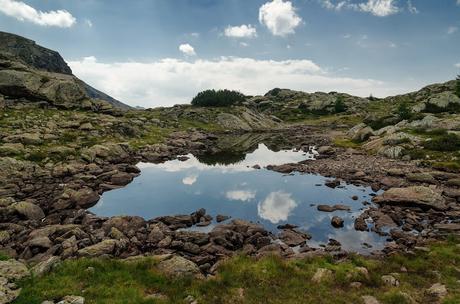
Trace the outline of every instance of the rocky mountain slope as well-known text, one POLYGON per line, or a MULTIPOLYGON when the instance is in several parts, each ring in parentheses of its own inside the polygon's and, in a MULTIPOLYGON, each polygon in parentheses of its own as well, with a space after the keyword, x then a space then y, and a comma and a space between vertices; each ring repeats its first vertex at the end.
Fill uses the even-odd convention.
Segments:
POLYGON ((58 53, 40 46, 33 41, 10 33, 0 32, 0 94, 4 95, 0 98, 15 102, 21 101, 21 97, 28 101, 44 102, 61 108, 81 108, 106 111, 113 107, 117 109, 129 109, 130 107, 97 90, 75 77, 69 67, 58 53))

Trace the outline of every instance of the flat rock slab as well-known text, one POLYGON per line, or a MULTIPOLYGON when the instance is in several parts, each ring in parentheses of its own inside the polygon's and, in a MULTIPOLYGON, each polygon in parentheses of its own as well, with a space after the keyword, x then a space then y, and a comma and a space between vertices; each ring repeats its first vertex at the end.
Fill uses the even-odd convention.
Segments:
POLYGON ((382 194, 373 198, 373 202, 382 205, 388 204, 391 205, 396 205, 409 206, 420 207, 426 209, 433 209, 442 211, 447 210, 447 206, 445 201, 441 194, 435 191, 430 188, 422 186, 412 186, 414 187, 400 188, 392 188, 386 191, 382 194))

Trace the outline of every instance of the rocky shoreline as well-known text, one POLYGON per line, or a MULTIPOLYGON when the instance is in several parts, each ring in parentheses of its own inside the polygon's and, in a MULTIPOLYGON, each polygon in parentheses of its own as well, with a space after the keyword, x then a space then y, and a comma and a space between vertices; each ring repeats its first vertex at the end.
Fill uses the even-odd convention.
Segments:
MULTIPOLYGON (((5 186, 0 190, 2 196, 0 212, 1 248, 8 256, 36 263, 43 262, 55 255, 64 258, 84 256, 109 256, 125 258, 142 254, 178 253, 196 263, 204 273, 212 273, 216 262, 238 251, 257 256, 269 252, 288 257, 310 254, 321 254, 325 251, 345 255, 338 244, 327 245, 324 250, 310 248, 306 245, 309 235, 292 227, 284 227, 279 236, 274 236, 259 225, 238 220, 218 225, 209 233, 180 230, 195 225, 204 225, 212 219, 203 209, 189 215, 166 216, 146 221, 139 217, 119 217, 105 218, 96 216, 85 210, 95 205, 103 192, 127 185, 140 171, 134 164, 140 161, 161 162, 188 153, 201 153, 215 149, 216 136, 196 131, 175 133, 163 144, 149 146, 135 152, 123 144, 93 146, 87 153, 86 163, 78 162, 63 164, 50 168, 43 168, 35 164, 3 158, 2 165, 8 167, 5 186), (293 251, 294 246, 301 246, 299 250, 293 251)), ((389 254, 395 251, 406 251, 451 232, 458 232, 458 225, 454 222, 460 213, 457 203, 458 188, 446 186, 456 180, 457 175, 444 172, 423 170, 408 162, 391 160, 377 156, 369 156, 355 150, 346 150, 329 146, 321 146, 319 159, 315 161, 266 167, 282 173, 298 172, 319 174, 336 178, 328 186, 333 187, 340 186, 341 182, 370 186, 374 189, 409 189, 412 202, 403 199, 400 192, 389 198, 384 194, 373 199, 380 207, 370 207, 355 220, 355 228, 360 231, 368 230, 367 219, 372 219, 374 232, 389 236, 391 240, 381 254, 389 254), (413 195, 415 191, 423 191, 419 200, 413 195)))

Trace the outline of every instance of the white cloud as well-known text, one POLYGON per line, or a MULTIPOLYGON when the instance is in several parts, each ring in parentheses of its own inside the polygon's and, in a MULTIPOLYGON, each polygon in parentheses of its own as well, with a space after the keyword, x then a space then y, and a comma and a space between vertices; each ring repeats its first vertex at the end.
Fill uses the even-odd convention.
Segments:
POLYGON ((271 1, 273 2, 268 2, 261 6, 259 10, 259 22, 267 27, 272 34, 276 36, 284 36, 295 33, 295 29, 302 23, 302 19, 298 16, 295 9, 290 1, 276 0, 271 1))
POLYGON ((194 49, 191 45, 187 43, 188 44, 182 44, 179 46, 179 50, 184 54, 188 56, 195 56, 196 54, 195 50, 194 49))
POLYGON ((336 4, 335 4, 330 0, 320 0, 320 1, 323 6, 324 7, 330 10, 334 10, 339 11, 343 9, 344 8, 352 8, 353 4, 351 4, 347 1, 341 1, 336 4))
POLYGON ((85 25, 86 25, 91 28, 92 26, 93 28, 93 24, 91 20, 87 19, 85 21, 85 25))
POLYGON ((268 195, 264 201, 260 202, 257 207, 258 211, 258 215, 262 218, 267 220, 275 224, 281 221, 285 221, 288 219, 289 215, 298 204, 291 198, 291 194, 281 191, 272 192, 268 195))
POLYGON ((458 31, 458 27, 454 26, 450 26, 447 30, 447 34, 450 34, 448 35, 456 33, 458 31))
POLYGON ((31 22, 37 24, 41 26, 52 26, 66 28, 73 26, 76 22, 76 18, 73 17, 68 11, 64 10, 57 10, 46 12, 39 11, 23 2, 19 1, 7 0, 0 0, 0 12, 21 21, 26 21, 31 22))
POLYGON ((225 36, 235 38, 252 38, 257 37, 257 32, 255 28, 250 24, 247 25, 243 24, 244 25, 236 26, 229 26, 225 29, 224 34, 225 36))
POLYGON ((413 5, 411 0, 408 0, 407 4, 408 10, 410 13, 414 14, 418 14, 419 12, 417 8, 413 5))
MULTIPOLYGON (((367 0, 367 2, 356 3, 352 3, 348 0, 342 0, 338 1, 330 0, 319 0, 323 7, 330 10, 340 11, 344 9, 348 9, 358 11, 370 13, 374 15, 379 17, 383 17, 398 13, 401 9, 396 6, 396 0, 367 0)), ((409 1, 408 5, 410 11, 413 12, 417 10, 409 1)))
POLYGON ((230 191, 226 192, 226 197, 231 200, 241 200, 239 201, 247 202, 255 198, 256 194, 256 192, 255 191, 245 190, 232 190, 234 191, 230 191))
POLYGON ((250 45, 248 43, 244 42, 240 42, 240 44, 239 42, 240 46, 244 47, 248 47, 250 45))
POLYGON ((182 179, 182 183, 185 185, 190 185, 190 186, 194 184, 197 180, 198 176, 196 175, 189 175, 191 176, 187 176, 182 179))
POLYGON ((395 5, 395 0, 368 0, 368 2, 359 4, 359 9, 363 11, 364 12, 368 12, 376 16, 381 17, 388 16, 396 13, 399 12, 399 8, 395 5))
POLYGON ((198 59, 191 61, 176 59, 164 59, 148 62, 129 62, 103 63, 99 62, 93 57, 88 57, 78 61, 68 61, 74 74, 98 89, 128 104, 148 107, 173 105, 180 103, 188 103, 199 91, 211 88, 220 89, 234 89, 250 95, 264 94, 269 90, 276 87, 281 87, 310 92, 323 91, 341 91, 360 96, 367 96, 371 93, 380 96, 405 92, 407 88, 398 87, 375 80, 345 77, 338 77, 327 72, 315 63, 309 60, 259 60, 250 58, 232 57, 223 57, 212 60, 204 60, 198 59))
MULTIPOLYGON (((457 68, 460 68, 460 63, 456 63, 454 66, 457 68)), ((460 0, 459 0, 459 1, 460 1, 460 0)))
POLYGON ((460 0, 457 0, 457 5, 459 5, 460 7, 460 0))

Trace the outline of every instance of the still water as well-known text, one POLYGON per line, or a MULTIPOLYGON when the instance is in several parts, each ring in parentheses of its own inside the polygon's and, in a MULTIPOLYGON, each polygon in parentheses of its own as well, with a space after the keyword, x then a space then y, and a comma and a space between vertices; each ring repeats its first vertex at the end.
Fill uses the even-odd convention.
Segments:
MULTIPOLYGON (((334 189, 324 186, 326 178, 319 175, 307 174, 298 174, 284 175, 262 168, 271 164, 285 164, 314 158, 313 154, 292 150, 272 151, 260 143, 256 150, 240 157, 234 157, 234 163, 224 163, 214 160, 200 159, 188 154, 186 161, 174 160, 159 164, 138 163, 142 174, 126 187, 104 193, 101 200, 91 211, 101 216, 136 215, 148 219, 165 215, 188 214, 204 207, 209 215, 215 216, 221 214, 260 223, 273 232, 278 233, 277 226, 287 223, 297 225, 299 229, 309 233, 314 237, 308 243, 309 247, 326 243, 331 238, 340 241, 343 249, 361 252, 369 251, 363 244, 373 245, 371 250, 382 249, 385 239, 372 232, 359 232, 354 230, 354 220, 363 210, 363 201, 370 201, 373 191, 369 188, 350 185, 334 189), (352 211, 338 211, 331 213, 317 211, 317 204, 344 204, 350 207, 352 211), (342 217, 345 221, 344 227, 339 229, 333 228, 330 222, 334 215, 342 217), (254 169, 253 165, 258 165, 263 169, 254 169), (351 196, 358 196, 359 200, 353 200, 351 196)), ((213 222, 210 226, 195 229, 207 231, 217 224, 213 222)))

